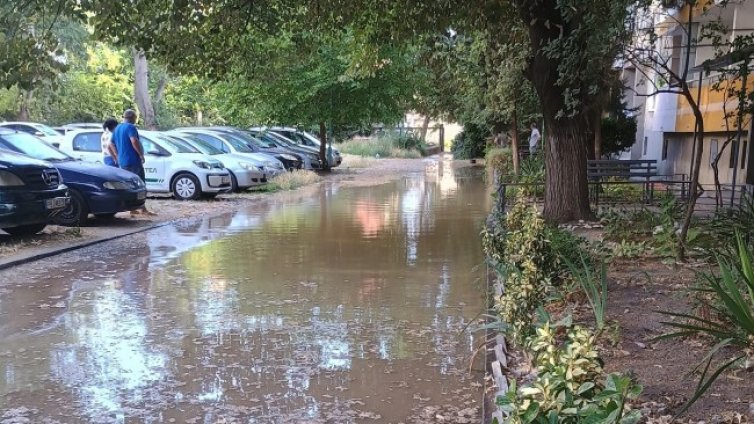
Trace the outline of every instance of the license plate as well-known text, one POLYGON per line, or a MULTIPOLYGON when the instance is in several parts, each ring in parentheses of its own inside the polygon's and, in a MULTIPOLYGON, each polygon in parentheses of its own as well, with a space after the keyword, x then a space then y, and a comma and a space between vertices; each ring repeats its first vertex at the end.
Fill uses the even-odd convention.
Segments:
POLYGON ((65 207, 66 205, 66 198, 60 197, 57 198, 45 199, 45 205, 46 209, 60 209, 65 207))
POLYGON ((229 184, 231 182, 230 177, 231 176, 221 176, 221 184, 229 184))
POLYGON ((137 193, 137 200, 142 200, 146 199, 146 195, 147 195, 146 191, 142 192, 137 193))

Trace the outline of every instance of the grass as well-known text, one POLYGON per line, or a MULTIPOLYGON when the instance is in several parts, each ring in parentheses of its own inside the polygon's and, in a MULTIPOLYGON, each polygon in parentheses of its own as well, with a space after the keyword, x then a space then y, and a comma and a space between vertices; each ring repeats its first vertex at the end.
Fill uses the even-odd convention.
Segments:
POLYGON ((301 187, 317 183, 321 181, 321 177, 313 171, 305 170, 296 170, 294 171, 280 174, 269 180, 267 184, 260 186, 256 191, 271 192, 294 190, 301 187))
POLYGON ((349 154, 343 154, 343 164, 342 166, 348 169, 356 169, 367 168, 373 165, 376 159, 370 157, 353 155, 349 154))
POLYGON ((411 159, 420 158, 421 154, 418 150, 412 149, 402 149, 398 147, 395 139, 391 137, 381 137, 374 139, 358 139, 350 140, 338 145, 338 149, 343 153, 364 157, 379 158, 406 158, 411 159))

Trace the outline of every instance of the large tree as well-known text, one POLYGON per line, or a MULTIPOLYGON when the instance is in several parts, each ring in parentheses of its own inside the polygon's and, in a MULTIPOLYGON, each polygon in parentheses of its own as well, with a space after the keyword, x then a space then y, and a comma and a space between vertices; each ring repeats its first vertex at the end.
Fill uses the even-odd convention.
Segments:
POLYGON ((610 66, 617 47, 622 43, 627 27, 624 22, 631 0, 472 0, 461 4, 449 1, 349 0, 320 0, 316 2, 271 0, 251 2, 243 0, 170 0, 159 2, 148 0, 133 0, 114 7, 111 0, 81 0, 81 6, 94 12, 93 24, 97 34, 144 48, 150 54, 164 59, 177 68, 218 78, 234 69, 239 62, 255 59, 246 48, 252 40, 250 34, 302 33, 309 30, 321 35, 339 33, 344 27, 354 30, 353 46, 359 53, 351 56, 354 65, 380 63, 385 46, 398 46, 415 42, 416 37, 442 33, 450 27, 459 32, 491 27, 502 45, 512 42, 508 34, 524 32, 530 53, 527 58, 524 73, 539 95, 545 126, 547 179, 544 214, 549 219, 557 222, 591 218, 586 173, 587 150, 593 139, 589 130, 593 115, 589 108, 604 87, 606 69, 610 66))

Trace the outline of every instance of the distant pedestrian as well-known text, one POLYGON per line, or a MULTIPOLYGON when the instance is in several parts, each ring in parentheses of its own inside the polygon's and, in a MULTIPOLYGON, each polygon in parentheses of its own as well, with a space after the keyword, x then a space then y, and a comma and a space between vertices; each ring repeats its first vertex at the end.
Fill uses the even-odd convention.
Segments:
MULTIPOLYGON (((142 181, 146 182, 144 166, 145 159, 144 150, 139 138, 138 130, 135 124, 137 117, 135 111, 128 109, 123 113, 123 122, 116 127, 112 135, 112 142, 115 146, 117 153, 117 163, 120 168, 131 172, 139 176, 142 181)), ((155 215, 151 212, 149 212, 144 205, 138 212, 132 211, 132 214, 137 213, 143 213, 149 215, 155 215)))
POLYGON ((529 149, 530 155, 536 154, 539 144, 541 137, 539 130, 538 130, 536 122, 531 122, 531 133, 529 139, 529 149))
POLYGON ((117 157, 118 157, 117 149, 112 141, 112 133, 118 125, 117 119, 109 118, 103 123, 103 132, 101 136, 101 148, 103 156, 103 163, 109 166, 118 167, 117 157))

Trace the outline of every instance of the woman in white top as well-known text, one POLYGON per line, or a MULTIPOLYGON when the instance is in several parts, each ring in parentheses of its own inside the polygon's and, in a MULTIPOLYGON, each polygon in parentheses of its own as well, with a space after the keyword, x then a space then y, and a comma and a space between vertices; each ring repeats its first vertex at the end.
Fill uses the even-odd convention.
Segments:
POLYGON ((117 120, 111 118, 106 120, 103 126, 103 133, 101 137, 101 148, 103 156, 103 163, 109 166, 118 167, 118 153, 116 147, 111 141, 112 133, 118 124, 117 120))

